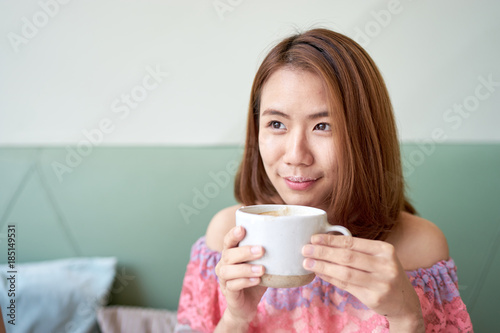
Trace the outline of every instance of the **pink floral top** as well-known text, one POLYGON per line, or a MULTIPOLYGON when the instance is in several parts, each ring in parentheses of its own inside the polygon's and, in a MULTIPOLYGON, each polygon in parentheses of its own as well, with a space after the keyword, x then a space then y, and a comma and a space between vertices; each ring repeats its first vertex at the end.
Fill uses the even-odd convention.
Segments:
MULTIPOLYGON (((317 277, 309 284, 302 287, 286 289, 268 288, 258 306, 258 313, 249 331, 262 332, 389 332, 387 319, 369 309, 354 296, 317 277)), ((220 252, 212 251, 206 245, 203 236, 193 246, 179 302, 177 332, 188 331, 213 332, 226 308, 226 301, 221 292, 215 272, 215 267, 221 256, 220 252)), ((426 332, 473 332, 471 320, 458 291, 456 267, 452 259, 436 263, 433 267, 406 272, 419 297, 426 326, 426 332)))

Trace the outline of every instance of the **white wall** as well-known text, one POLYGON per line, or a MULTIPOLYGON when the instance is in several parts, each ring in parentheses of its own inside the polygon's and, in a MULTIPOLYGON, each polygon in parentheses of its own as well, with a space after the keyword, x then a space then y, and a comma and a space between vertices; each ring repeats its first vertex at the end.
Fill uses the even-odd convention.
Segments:
POLYGON ((191 1, 45 0, 3 1, 0 6, 0 145, 58 145, 73 144, 87 140, 84 131, 98 145, 229 144, 242 143, 249 92, 253 76, 266 51, 277 41, 295 30, 323 26, 345 33, 363 44, 379 66, 390 89, 403 141, 429 140, 435 130, 448 142, 500 142, 500 2, 495 0, 469 1, 462 0, 306 1, 195 0, 191 1), (129 107, 120 100, 122 95, 132 94, 143 100, 129 107), (148 76, 151 71, 159 71, 157 82, 148 76), (494 81, 487 87, 482 81, 494 81))

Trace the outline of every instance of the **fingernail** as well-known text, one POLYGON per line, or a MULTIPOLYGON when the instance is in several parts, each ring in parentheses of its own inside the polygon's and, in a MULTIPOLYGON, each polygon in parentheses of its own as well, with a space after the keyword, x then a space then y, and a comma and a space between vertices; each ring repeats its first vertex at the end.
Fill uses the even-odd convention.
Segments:
POLYGON ((241 228, 242 228, 241 226, 237 226, 234 230, 233 232, 234 236, 240 236, 241 234, 241 228))
POLYGON ((255 265, 251 267, 252 272, 257 273, 261 273, 262 271, 262 267, 260 266, 255 266, 255 265))
POLYGON ((304 260, 303 263, 304 268, 309 269, 313 268, 315 263, 315 260, 308 258, 304 260))
POLYGON ((254 283, 260 280, 260 278, 259 278, 251 277, 253 278, 249 278, 249 281, 252 283, 254 283))
POLYGON ((252 247, 251 248, 251 252, 252 254, 257 255, 261 253, 262 251, 261 247, 259 246, 254 246, 252 247))
POLYGON ((312 255, 314 251, 314 247, 310 245, 305 245, 303 248, 303 255, 312 255))

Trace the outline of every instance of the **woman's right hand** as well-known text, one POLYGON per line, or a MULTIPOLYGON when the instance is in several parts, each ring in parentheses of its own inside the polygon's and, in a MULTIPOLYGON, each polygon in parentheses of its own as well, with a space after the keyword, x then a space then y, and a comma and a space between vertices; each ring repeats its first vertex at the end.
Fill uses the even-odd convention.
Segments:
POLYGON ((246 328, 254 318, 257 312, 257 306, 261 299, 267 288, 259 285, 261 277, 264 273, 264 267, 261 265, 250 264, 246 262, 260 258, 264 255, 264 250, 262 246, 246 246, 238 247, 238 243, 245 237, 245 229, 240 226, 236 226, 225 235, 221 258, 215 269, 215 271, 218 277, 221 290, 227 301, 227 308, 221 320, 228 329, 228 325, 233 328, 246 328))

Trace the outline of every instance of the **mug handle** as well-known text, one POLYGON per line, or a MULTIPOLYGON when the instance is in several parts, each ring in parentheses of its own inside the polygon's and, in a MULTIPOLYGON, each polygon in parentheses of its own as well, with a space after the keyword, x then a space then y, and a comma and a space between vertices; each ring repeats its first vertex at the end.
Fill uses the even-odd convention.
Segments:
POLYGON ((339 232, 345 236, 352 236, 351 232, 346 228, 342 226, 338 225, 330 225, 325 228, 324 233, 335 232, 339 232))

